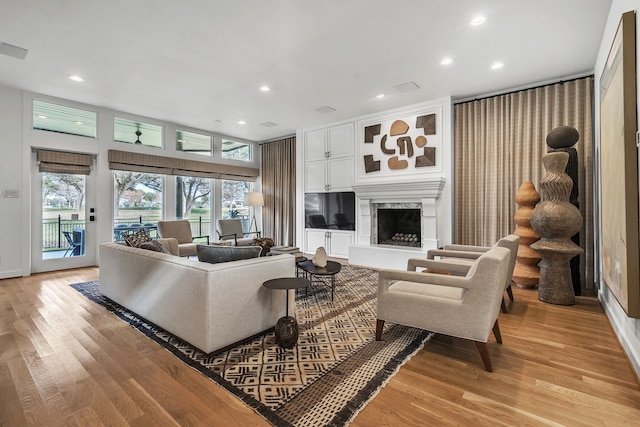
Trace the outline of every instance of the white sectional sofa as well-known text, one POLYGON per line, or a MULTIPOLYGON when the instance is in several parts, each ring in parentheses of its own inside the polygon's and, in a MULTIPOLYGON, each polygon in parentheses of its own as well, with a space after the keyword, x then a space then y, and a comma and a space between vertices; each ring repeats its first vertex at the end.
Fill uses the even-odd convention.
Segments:
MULTIPOLYGON (((159 252, 131 247, 116 243, 102 243, 100 247, 100 268, 99 289, 102 294, 191 344, 205 353, 210 353, 274 327, 278 319, 285 315, 286 298, 285 291, 267 289, 261 285, 264 281, 275 278, 295 276, 295 258, 290 255, 279 255, 212 264, 159 252)), ((293 292, 289 292, 289 306, 295 308, 293 292)))

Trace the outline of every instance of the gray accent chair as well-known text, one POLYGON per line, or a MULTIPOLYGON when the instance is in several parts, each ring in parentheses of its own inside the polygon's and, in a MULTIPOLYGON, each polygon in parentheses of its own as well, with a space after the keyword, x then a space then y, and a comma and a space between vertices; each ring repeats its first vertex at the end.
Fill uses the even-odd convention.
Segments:
MULTIPOLYGON (((179 256, 184 257, 193 256, 197 254, 196 247, 196 243, 193 242, 194 238, 192 235, 190 222, 186 220, 168 220, 158 221, 157 228, 159 238, 173 238, 177 240, 178 246, 179 256)), ((207 244, 209 244, 209 236, 205 235, 206 236, 196 236, 195 238, 206 238, 207 244)))
MULTIPOLYGON (((451 272, 450 264, 457 264, 467 266, 467 268, 458 270, 458 274, 465 274, 476 259, 493 247, 493 246, 480 246, 453 244, 449 244, 440 249, 432 249, 427 251, 427 260, 434 260, 443 262, 437 266, 433 263, 431 269, 445 270, 451 272)), ((507 279, 505 285, 505 289, 512 303, 514 300, 512 286, 513 280, 512 278, 516 262, 520 237, 511 233, 497 241, 494 246, 505 247, 511 251, 510 261, 507 279)), ((503 313, 507 313, 507 308, 503 297, 502 307, 503 313)))
MULTIPOLYGON (((379 272, 377 306, 376 340, 381 340, 385 321, 427 330, 433 332, 474 341, 487 371, 492 373, 492 365, 487 343, 489 335, 492 331, 498 343, 502 343, 498 321, 500 307, 509 266, 510 250, 500 247, 494 247, 477 258, 465 276, 460 276, 397 270, 383 270, 379 272)), ((415 259, 421 263, 425 259, 415 259)), ((412 258, 408 265, 412 265, 412 258)))
POLYGON ((242 228, 242 223, 240 219, 233 218, 231 219, 218 219, 216 223, 216 231, 218 235, 218 239, 221 241, 231 241, 233 246, 252 246, 255 239, 254 237, 244 237, 248 235, 254 235, 259 238, 261 234, 259 231, 255 232, 244 232, 242 228))

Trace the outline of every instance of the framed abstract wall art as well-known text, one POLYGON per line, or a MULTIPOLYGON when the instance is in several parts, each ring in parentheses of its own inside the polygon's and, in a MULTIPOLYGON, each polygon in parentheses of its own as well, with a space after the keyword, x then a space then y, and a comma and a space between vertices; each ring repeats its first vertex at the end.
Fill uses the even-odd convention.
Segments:
POLYGON ((635 13, 631 11, 623 14, 612 44, 600 81, 600 154, 601 198, 600 203, 602 247, 602 277, 605 283, 629 317, 640 318, 640 261, 639 238, 638 153, 636 143, 637 121, 636 54, 635 13))

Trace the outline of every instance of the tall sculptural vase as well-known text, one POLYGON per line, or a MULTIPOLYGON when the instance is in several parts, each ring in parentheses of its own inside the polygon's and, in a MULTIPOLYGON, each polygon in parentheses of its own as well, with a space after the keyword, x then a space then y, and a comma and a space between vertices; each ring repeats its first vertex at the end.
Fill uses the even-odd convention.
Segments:
POLYGON ((535 251, 530 248, 531 244, 539 240, 540 236, 531 228, 530 217, 536 205, 540 200, 540 195, 536 190, 534 184, 530 181, 524 181, 519 188, 516 194, 515 200, 519 207, 514 217, 514 221, 517 226, 514 234, 520 237, 515 267, 513 275, 513 280, 520 288, 534 288, 538 283, 540 274, 538 264, 542 258, 535 251))
POLYGON ((572 283, 569 262, 575 256, 584 251, 569 239, 582 227, 582 217, 578 209, 568 201, 573 183, 571 179, 564 171, 570 156, 565 152, 555 152, 544 155, 542 159, 546 172, 540 184, 540 190, 542 201, 534 209, 530 218, 531 225, 535 232, 542 236, 540 240, 530 245, 541 257, 540 268, 540 276, 538 288, 538 298, 545 302, 562 305, 570 305, 575 303, 575 295, 572 283))

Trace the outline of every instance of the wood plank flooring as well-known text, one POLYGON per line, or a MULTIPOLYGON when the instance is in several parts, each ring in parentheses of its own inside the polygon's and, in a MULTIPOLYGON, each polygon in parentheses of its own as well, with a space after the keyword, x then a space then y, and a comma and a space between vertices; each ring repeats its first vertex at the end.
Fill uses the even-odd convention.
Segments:
MULTIPOLYGON (((159 346, 71 288, 70 284, 99 278, 97 267, 36 274, 30 277, 0 280, 0 426, 269 426, 267 422, 228 392, 185 365, 159 346)), ((595 297, 577 297, 577 305, 564 307, 539 302, 535 291, 515 288, 515 303, 508 302, 509 313, 499 315, 504 345, 488 342, 495 372, 485 373, 474 343, 438 335, 401 368, 388 384, 358 415, 351 426, 445 426, 449 425, 500 426, 606 426, 640 425, 640 385, 595 297)))

